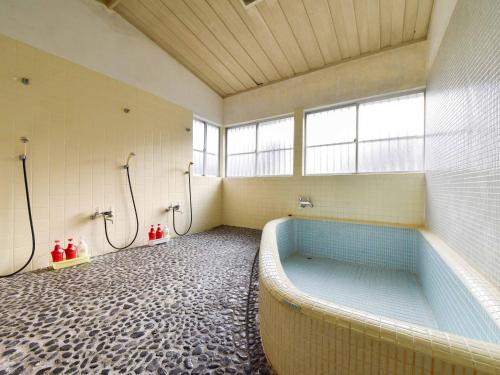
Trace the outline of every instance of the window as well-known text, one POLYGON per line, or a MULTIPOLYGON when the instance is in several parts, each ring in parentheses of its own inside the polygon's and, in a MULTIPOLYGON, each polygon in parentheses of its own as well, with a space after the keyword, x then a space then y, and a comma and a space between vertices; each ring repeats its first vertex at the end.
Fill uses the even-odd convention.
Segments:
POLYGON ((418 93, 381 100, 373 101, 320 111, 306 113, 305 150, 305 175, 369 172, 391 172, 418 171, 423 169, 424 127, 424 93, 418 93))
POLYGON ((194 174, 198 175, 213 176, 218 176, 219 172, 219 129, 218 127, 197 119, 193 119, 193 150, 194 174))
POLYGON ((359 105, 358 142, 358 172, 377 172, 418 171, 423 169, 424 135, 424 93, 412 94, 383 100, 364 103, 359 105))
POLYGON ((288 118, 275 119, 258 123, 234 127, 227 129, 227 168, 226 173, 228 177, 293 175, 293 152, 294 124, 293 117, 287 117, 288 118))
POLYGON ((356 106, 349 106, 341 108, 307 114, 306 137, 306 174, 354 173, 356 169, 356 106))

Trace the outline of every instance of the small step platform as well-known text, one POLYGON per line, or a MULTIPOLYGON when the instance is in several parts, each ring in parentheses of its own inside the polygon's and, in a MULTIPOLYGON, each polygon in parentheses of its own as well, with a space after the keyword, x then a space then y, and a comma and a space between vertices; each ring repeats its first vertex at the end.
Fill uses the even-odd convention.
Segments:
POLYGON ((58 262, 53 262, 51 267, 55 270, 74 266, 85 263, 89 263, 90 261, 90 257, 88 256, 83 256, 72 259, 69 259, 58 262))
POLYGON ((169 235, 168 237, 160 238, 162 239, 150 240, 148 242, 148 246, 154 246, 165 243, 169 241, 170 241, 171 237, 169 235))

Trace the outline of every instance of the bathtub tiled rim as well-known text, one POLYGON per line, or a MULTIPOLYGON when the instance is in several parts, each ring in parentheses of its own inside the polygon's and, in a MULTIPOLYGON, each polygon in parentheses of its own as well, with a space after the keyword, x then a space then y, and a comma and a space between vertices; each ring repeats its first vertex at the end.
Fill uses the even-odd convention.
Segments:
MULTIPOLYGON (((335 369, 355 373, 372 374, 379 373, 382 365, 388 374, 391 367, 398 374, 412 373, 417 368, 427 375, 449 368, 457 374, 474 369, 476 374, 500 374, 500 345, 476 340, 367 313, 344 306, 333 304, 311 296, 294 287, 285 274, 279 257, 276 230, 278 225, 295 217, 288 217, 271 221, 265 226, 261 240, 260 265, 261 310, 261 334, 265 352, 274 368, 281 374, 323 373, 335 369), (327 351, 334 349, 334 354, 327 351)), ((419 230, 425 239, 438 248, 444 260, 452 265, 453 270, 463 277, 467 287, 480 299, 496 323, 500 321, 497 291, 430 232, 419 230)))

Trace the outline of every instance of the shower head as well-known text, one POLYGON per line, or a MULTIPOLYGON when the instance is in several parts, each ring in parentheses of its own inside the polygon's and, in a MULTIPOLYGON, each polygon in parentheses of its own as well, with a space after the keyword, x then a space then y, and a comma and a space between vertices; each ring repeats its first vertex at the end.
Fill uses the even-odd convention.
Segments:
POLYGON ((20 155, 20 159, 22 160, 26 160, 27 158, 27 143, 29 143, 29 139, 28 138, 23 136, 23 137, 20 138, 20 140, 24 145, 24 150, 23 154, 20 155))
POLYGON ((191 161, 192 162, 189 162, 187 170, 185 173, 185 174, 189 174, 190 172, 191 167, 195 164, 191 161))
POLYGON ((126 163, 124 167, 125 168, 129 168, 129 163, 131 158, 136 156, 137 155, 133 152, 131 152, 128 156, 126 163))

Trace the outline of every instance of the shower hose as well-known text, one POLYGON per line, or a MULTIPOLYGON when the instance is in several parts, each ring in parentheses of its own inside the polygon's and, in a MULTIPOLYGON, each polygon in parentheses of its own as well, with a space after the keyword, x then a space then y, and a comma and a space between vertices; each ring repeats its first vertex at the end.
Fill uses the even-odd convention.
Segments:
POLYGON ((254 274, 255 268, 259 253, 260 246, 256 251, 252 264, 247 295, 245 319, 245 331, 247 344, 248 360, 250 367, 252 366, 252 352, 250 346, 249 330, 250 308, 251 295, 253 291, 253 286, 254 274))
POLYGON ((32 248, 31 253, 29 258, 23 266, 17 270, 9 274, 5 275, 0 275, 0 278, 10 277, 20 272, 27 267, 33 258, 35 251, 35 236, 32 216, 30 198, 28 184, 26 166, 27 155, 22 155, 21 158, 23 169, 24 181, 26 196, 29 219, 32 241, 32 248))
POLYGON ((129 188, 131 196, 135 214, 136 224, 136 229, 135 234, 131 242, 125 246, 121 247, 116 246, 110 241, 107 228, 107 220, 105 216, 103 216, 104 220, 105 235, 107 240, 107 241, 111 247, 117 250, 122 250, 127 248, 133 244, 137 237, 138 236, 139 226, 138 214, 131 183, 130 175, 129 171, 129 167, 128 164, 125 168, 127 172, 127 176, 129 188))
POLYGON ((187 172, 188 176, 189 194, 190 212, 190 221, 189 226, 185 232, 184 233, 180 233, 176 230, 175 223, 175 209, 172 210, 173 216, 173 228, 175 233, 179 236, 183 236, 187 234, 190 230, 192 226, 193 217, 192 202, 191 180, 191 173, 190 169, 191 163, 190 165, 187 172))

